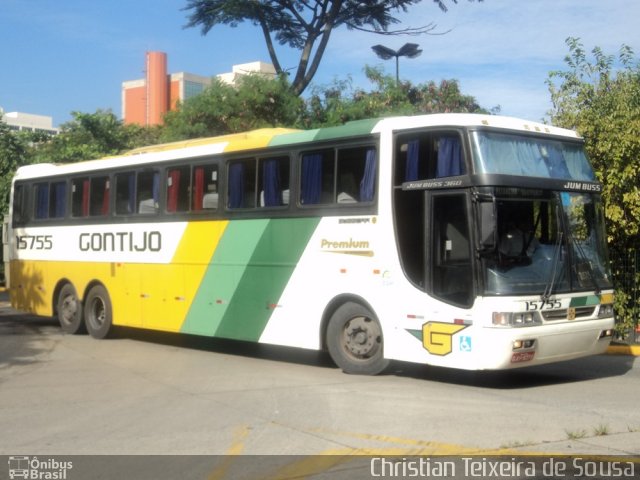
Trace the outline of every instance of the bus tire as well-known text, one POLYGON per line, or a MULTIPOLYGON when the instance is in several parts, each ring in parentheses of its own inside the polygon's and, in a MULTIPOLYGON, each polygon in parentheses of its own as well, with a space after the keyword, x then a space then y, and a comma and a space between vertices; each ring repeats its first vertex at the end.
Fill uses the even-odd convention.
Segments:
POLYGON ((390 362, 384 358, 382 330, 378 321, 375 316, 370 310, 358 303, 348 302, 342 305, 334 312, 329 321, 326 334, 326 342, 329 353, 334 362, 347 374, 375 375, 383 371, 390 362))
POLYGON ((56 315, 62 329, 65 333, 74 334, 85 333, 86 329, 83 320, 83 310, 82 305, 72 284, 66 283, 61 289, 58 295, 56 310, 56 315))
POLYGON ((84 311, 85 323, 87 330, 92 337, 98 339, 103 339, 108 337, 111 332, 112 322, 112 305, 107 290, 101 285, 97 285, 92 287, 86 297, 84 311))

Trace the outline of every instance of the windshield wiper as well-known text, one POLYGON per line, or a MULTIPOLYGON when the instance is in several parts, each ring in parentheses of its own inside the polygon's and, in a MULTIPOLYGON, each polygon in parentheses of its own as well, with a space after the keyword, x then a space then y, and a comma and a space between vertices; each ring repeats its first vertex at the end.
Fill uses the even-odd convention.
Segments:
POLYGON ((561 230, 558 234, 558 238, 555 245, 554 250, 552 262, 552 269, 551 276, 545 285, 545 289, 540 298, 545 302, 547 302, 553 293, 555 282, 557 276, 557 272, 559 261, 559 256, 560 256, 563 233, 561 230))

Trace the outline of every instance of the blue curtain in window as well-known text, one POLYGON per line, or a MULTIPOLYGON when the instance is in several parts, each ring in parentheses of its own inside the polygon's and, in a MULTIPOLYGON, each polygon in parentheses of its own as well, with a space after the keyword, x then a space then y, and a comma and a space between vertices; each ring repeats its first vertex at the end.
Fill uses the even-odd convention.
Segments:
POLYGON ((268 159, 263 162, 263 181, 264 203, 265 206, 278 206, 282 205, 282 192, 280 178, 279 163, 277 159, 268 159))
POLYGON ((461 148, 460 142, 458 137, 443 137, 439 139, 438 155, 436 173, 436 177, 445 177, 461 175, 463 171, 461 148))
POLYGON ((305 155, 302 158, 301 199, 301 204, 316 204, 320 203, 322 187, 322 155, 318 153, 305 155))
POLYGON ((66 183, 56 183, 55 186, 55 195, 54 216, 57 218, 61 218, 65 216, 66 198, 66 183))
POLYGON ((242 208, 244 201, 244 164, 240 163, 235 163, 230 165, 229 170, 229 208, 242 208))
POLYGON ((152 192, 154 204, 157 207, 159 203, 160 177, 160 176, 159 172, 154 172, 153 177, 152 188, 152 192))
POLYGON ((405 181, 413 181, 418 180, 419 162, 419 140, 413 140, 408 142, 407 147, 407 157, 405 171, 405 181))
POLYGON ((545 145, 548 155, 546 159, 547 167, 551 178, 566 179, 572 178, 568 170, 565 158, 560 150, 552 144, 545 145))
POLYGON ((36 218, 40 219, 44 219, 48 218, 48 207, 49 191, 48 184, 41 184, 36 186, 36 218))
POLYGON ((364 175, 360 183, 360 202, 368 202, 373 201, 374 197, 375 187, 376 165, 376 153, 375 149, 371 148, 366 151, 364 175))

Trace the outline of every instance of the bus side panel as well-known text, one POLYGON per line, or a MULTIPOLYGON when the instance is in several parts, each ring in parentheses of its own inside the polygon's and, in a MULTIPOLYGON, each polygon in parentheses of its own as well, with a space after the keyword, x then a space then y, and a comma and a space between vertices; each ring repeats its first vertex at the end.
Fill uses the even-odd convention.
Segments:
POLYGON ((273 312, 279 308, 279 299, 319 221, 316 217, 292 219, 238 220, 230 222, 224 233, 209 265, 182 327, 181 332, 252 341, 258 341, 273 312))
POLYGON ((394 270, 392 261, 389 257, 394 249, 386 246, 391 244, 385 234, 389 231, 375 216, 345 217, 327 217, 323 218, 306 248, 282 295, 279 304, 260 338, 260 342, 313 349, 319 349, 322 345, 321 323, 327 307, 339 297, 343 299, 357 299, 370 307, 379 318, 382 328, 386 328, 385 319, 380 317, 382 305, 394 300, 390 279, 394 270))

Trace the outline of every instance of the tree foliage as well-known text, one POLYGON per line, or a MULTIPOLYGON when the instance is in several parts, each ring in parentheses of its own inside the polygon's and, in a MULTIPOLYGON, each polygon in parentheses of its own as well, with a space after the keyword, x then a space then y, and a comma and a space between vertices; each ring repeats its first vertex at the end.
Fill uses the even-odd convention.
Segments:
POLYGON ((365 73, 374 88, 368 92, 360 88, 354 89, 349 80, 336 81, 332 86, 315 89, 313 94, 307 102, 307 115, 303 127, 308 128, 341 124, 347 121, 383 116, 457 112, 462 113, 488 113, 486 109, 482 108, 473 96, 463 94, 460 90, 458 80, 443 80, 438 84, 432 81, 422 84, 414 85, 410 82, 397 82, 393 76, 387 75, 379 68, 365 67, 365 73))
MULTIPOLYGON (((200 27, 202 34, 206 35, 210 30, 218 25, 227 25, 234 27, 246 21, 260 28, 272 63, 280 75, 285 73, 278 56, 275 43, 297 50, 301 53, 291 87, 294 93, 299 95, 307 88, 318 69, 333 30, 340 27, 388 35, 430 33, 436 28, 433 23, 423 26, 392 30, 390 28, 400 22, 396 15, 422 2, 422 0, 322 0, 311 2, 291 0, 188 0, 185 10, 189 11, 187 27, 200 27)), ((447 10, 446 0, 431 0, 443 10, 447 10)))
MULTIPOLYGON (((589 59, 582 43, 576 38, 567 38, 567 44, 570 51, 566 58, 567 70, 550 72, 548 82, 553 108, 550 114, 552 123, 577 130, 585 139, 586 149, 595 168, 598 180, 603 183, 603 197, 605 201, 609 243, 614 259, 630 254, 638 256, 640 248, 640 65, 629 47, 623 44, 617 56, 606 55, 598 46, 591 51, 593 59, 589 59)), ((628 274, 624 266, 619 266, 614 262, 614 281, 625 288, 617 291, 617 312, 627 326, 640 314, 639 294, 640 276, 631 282, 621 281, 621 277, 628 274), (626 284, 635 284, 636 291, 630 291, 626 284)))
POLYGON ((0 215, 4 215, 8 212, 9 198, 12 178, 15 171, 18 167, 30 163, 29 147, 30 143, 30 136, 24 133, 11 130, 8 125, 4 122, 0 115, 0 215))
POLYGON ((270 79, 257 74, 243 75, 235 87, 216 79, 201 95, 190 98, 178 106, 177 110, 168 112, 165 117, 165 124, 162 136, 163 140, 168 141, 233 133, 265 127, 292 126, 296 124, 303 108, 303 101, 291 91, 285 77, 270 79))
POLYGON ((140 146, 157 142, 158 133, 151 129, 141 127, 134 125, 125 125, 110 111, 99 110, 94 113, 72 112, 73 119, 61 126, 60 134, 41 144, 37 145, 33 151, 34 163, 71 163, 83 160, 94 159, 117 154, 125 150, 140 146))

